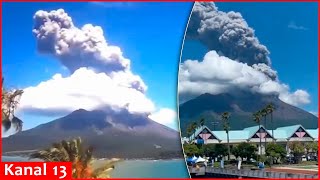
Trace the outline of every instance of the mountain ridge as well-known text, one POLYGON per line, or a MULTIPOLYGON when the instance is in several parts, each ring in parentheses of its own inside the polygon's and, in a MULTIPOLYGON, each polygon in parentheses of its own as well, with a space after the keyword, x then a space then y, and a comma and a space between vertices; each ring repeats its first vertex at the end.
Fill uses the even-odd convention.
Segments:
POLYGON ((90 111, 83 109, 79 109, 67 115, 36 127, 16 134, 3 139, 3 152, 39 149, 45 148, 49 146, 54 142, 58 142, 64 139, 69 139, 77 137, 82 137, 84 144, 95 147, 95 156, 100 157, 137 158, 152 158, 156 159, 177 158, 183 157, 181 148, 179 132, 156 122, 150 119, 144 114, 132 114, 127 111, 96 110, 90 111))
MULTIPOLYGON (((224 111, 230 112, 230 125, 232 130, 240 130, 250 126, 256 125, 252 117, 252 113, 264 108, 267 104, 272 103, 276 108, 273 114, 273 124, 274 128, 291 125, 300 124, 307 128, 312 129, 318 127, 318 118, 312 114, 297 107, 288 104, 282 101, 275 95, 263 95, 258 93, 244 92, 238 92, 233 94, 225 93, 214 95, 207 93, 202 94, 194 98, 179 105, 179 115, 182 134, 186 136, 186 129, 189 123, 194 121, 198 121, 202 118, 207 119, 206 125, 212 128, 214 128, 211 122, 218 122, 218 125, 215 126, 215 130, 222 130, 220 116, 224 111)), ((267 128, 271 128, 270 117, 267 117, 267 128)))

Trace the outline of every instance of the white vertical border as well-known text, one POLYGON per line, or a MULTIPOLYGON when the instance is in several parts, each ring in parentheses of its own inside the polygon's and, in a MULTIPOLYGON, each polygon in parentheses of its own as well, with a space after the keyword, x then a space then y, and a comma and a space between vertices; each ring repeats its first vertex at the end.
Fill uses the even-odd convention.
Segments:
POLYGON ((177 111, 178 127, 180 135, 180 141, 183 154, 183 157, 185 162, 186 168, 190 179, 191 177, 190 173, 186 160, 183 145, 182 138, 180 122, 179 105, 179 81, 180 67, 182 55, 182 53, 184 46, 185 39, 186 35, 190 20, 191 17, 193 12, 194 6, 197 1, 195 1, 192 6, 189 16, 186 26, 184 34, 180 51, 180 55, 178 65, 177 83, 177 94, 176 98, 177 104, 177 111))

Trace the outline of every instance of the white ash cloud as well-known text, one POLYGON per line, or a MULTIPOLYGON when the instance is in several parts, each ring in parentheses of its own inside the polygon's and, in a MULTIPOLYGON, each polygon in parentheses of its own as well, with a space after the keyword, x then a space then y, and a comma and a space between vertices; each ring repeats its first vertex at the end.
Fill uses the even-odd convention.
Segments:
POLYGON ((187 31, 187 34, 186 38, 191 38, 199 40, 211 50, 214 50, 225 56, 237 61, 246 63, 249 65, 263 63, 270 66, 271 62, 269 56, 269 52, 266 46, 260 43, 258 39, 255 35, 254 31, 247 23, 243 18, 240 13, 235 12, 231 11, 229 12, 225 12, 219 11, 217 7, 212 3, 202 3, 196 2, 194 6, 187 31))
MULTIPOLYGON (((53 111, 71 112, 78 109, 95 110, 107 105, 116 108, 126 108, 129 112, 136 113, 152 112, 155 108, 153 102, 142 93, 131 87, 129 83, 124 81, 124 74, 117 73, 112 76, 109 76, 103 73, 96 73, 92 70, 85 68, 80 68, 68 77, 64 77, 60 74, 56 74, 49 80, 45 81, 34 87, 29 87, 24 89, 24 94, 21 99, 20 104, 20 111, 40 112, 43 114, 49 114, 53 111)), ((130 74, 126 74, 126 78, 130 78, 130 74)))
POLYGON ((227 57, 219 55, 216 51, 209 51, 201 61, 195 60, 187 60, 180 64, 179 79, 179 100, 183 101, 205 93, 217 94, 229 92, 230 93, 241 90, 246 91, 257 92, 263 94, 271 94, 278 95, 281 100, 292 105, 300 105, 310 103, 310 95, 305 91, 299 89, 291 93, 289 86, 271 78, 256 67, 249 66, 245 63, 234 61, 227 57))

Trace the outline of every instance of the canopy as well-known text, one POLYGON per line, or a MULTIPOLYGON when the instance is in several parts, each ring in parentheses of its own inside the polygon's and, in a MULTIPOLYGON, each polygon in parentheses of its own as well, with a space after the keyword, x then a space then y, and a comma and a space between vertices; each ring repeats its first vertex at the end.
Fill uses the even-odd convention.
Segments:
POLYGON ((204 162, 206 161, 204 158, 200 157, 195 161, 195 163, 204 162))
POLYGON ((192 157, 190 157, 185 160, 188 162, 194 162, 192 159, 192 157))

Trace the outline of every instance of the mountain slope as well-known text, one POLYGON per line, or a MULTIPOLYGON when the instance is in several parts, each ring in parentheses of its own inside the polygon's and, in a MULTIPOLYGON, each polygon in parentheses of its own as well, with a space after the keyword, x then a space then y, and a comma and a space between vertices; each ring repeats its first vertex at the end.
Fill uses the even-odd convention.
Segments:
MULTIPOLYGON (((264 107, 269 103, 273 103, 276 109, 273 114, 273 124, 274 128, 284 126, 300 124, 307 128, 313 129, 318 127, 318 118, 312 114, 303 110, 288 104, 282 101, 277 97, 273 95, 265 95, 241 92, 237 92, 237 95, 225 94, 214 95, 206 93, 179 105, 179 111, 180 123, 183 135, 185 135, 185 131, 188 124, 194 121, 198 121, 202 116, 207 120, 206 125, 213 129, 213 121, 219 122, 214 129, 221 130, 222 128, 220 117, 221 113, 226 111, 231 113, 230 124, 232 130, 240 130, 247 127, 256 125, 253 120, 252 113, 264 107)), ((267 118, 267 128, 271 128, 270 117, 267 118)))
POLYGON ((28 130, 3 139, 3 152, 38 149, 47 147, 54 142, 57 142, 63 139, 68 139, 76 137, 82 137, 85 143, 94 147, 96 157, 102 157, 137 158, 163 158, 180 157, 182 156, 179 133, 163 125, 157 123, 151 120, 144 115, 136 115, 123 111, 122 112, 88 111, 80 109, 66 116, 28 130))

